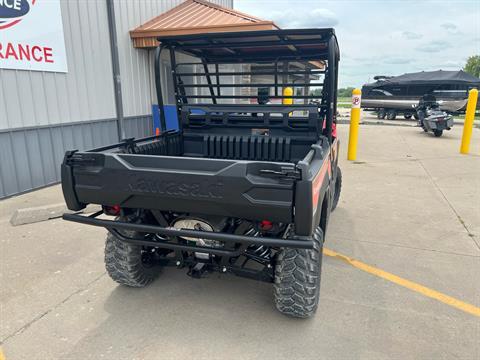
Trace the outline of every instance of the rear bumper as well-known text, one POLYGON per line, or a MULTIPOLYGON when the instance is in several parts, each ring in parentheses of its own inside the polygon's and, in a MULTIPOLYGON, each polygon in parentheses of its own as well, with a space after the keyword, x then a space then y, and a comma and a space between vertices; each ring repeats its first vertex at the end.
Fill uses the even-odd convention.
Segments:
POLYGON ((443 130, 446 129, 453 127, 454 123, 454 121, 452 117, 451 119, 443 120, 432 120, 424 119, 424 122, 426 122, 428 127, 431 129, 443 130))
POLYGON ((222 255, 234 256, 236 252, 241 253, 244 249, 230 250, 224 250, 205 247, 182 245, 174 242, 175 238, 180 236, 207 239, 233 244, 243 244, 248 246, 253 244, 274 247, 283 247, 294 248, 313 249, 313 239, 310 237, 296 237, 293 239, 288 239, 264 237, 255 237, 225 233, 200 231, 195 230, 179 229, 154 225, 131 223, 123 221, 99 219, 97 217, 103 212, 98 212, 88 216, 73 214, 64 214, 63 219, 69 221, 101 227, 104 227, 125 242, 134 243, 140 245, 179 250, 198 251, 222 255), (166 240, 145 236, 134 238, 128 237, 120 233, 119 230, 128 230, 138 232, 144 234, 154 234, 163 236, 166 240))

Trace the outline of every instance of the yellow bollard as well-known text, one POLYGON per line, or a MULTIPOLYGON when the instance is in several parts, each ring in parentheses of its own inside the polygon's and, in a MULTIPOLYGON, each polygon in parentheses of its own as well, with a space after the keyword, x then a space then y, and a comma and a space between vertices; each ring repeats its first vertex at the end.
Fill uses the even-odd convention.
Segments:
POLYGON ((361 108, 360 110, 361 100, 361 90, 357 88, 352 91, 352 101, 351 114, 349 135, 348 154, 347 159, 352 161, 356 160, 357 150, 358 136, 358 132, 360 120, 361 108))
MULTIPOLYGON (((283 91, 283 96, 287 96, 289 97, 282 98, 282 104, 285 105, 292 105, 293 103, 293 98, 290 97, 293 96, 293 88, 291 87, 285 87, 283 91)), ((293 112, 290 112, 288 115, 289 117, 292 116, 293 112)))
POLYGON ((460 150, 460 153, 465 154, 469 153, 470 144, 472 135, 474 119, 475 115, 476 107, 478 96, 478 89, 470 89, 469 94, 467 106, 464 123, 463 132, 460 150))
POLYGON ((293 96, 293 88, 291 87, 285 87, 283 91, 283 96, 285 96, 286 97, 282 99, 282 104, 285 105, 292 105, 293 103, 293 98, 290 97, 293 96))

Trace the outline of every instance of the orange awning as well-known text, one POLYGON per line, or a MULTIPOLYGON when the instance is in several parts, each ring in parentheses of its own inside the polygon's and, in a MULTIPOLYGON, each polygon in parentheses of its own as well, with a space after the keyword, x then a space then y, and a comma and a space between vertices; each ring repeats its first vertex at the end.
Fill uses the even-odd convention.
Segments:
POLYGON ((135 48, 149 48, 158 46, 158 41, 155 39, 160 36, 183 35, 205 33, 268 30, 279 29, 272 21, 267 21, 259 19, 255 17, 202 0, 188 0, 172 9, 156 17, 135 29, 129 32, 135 48))

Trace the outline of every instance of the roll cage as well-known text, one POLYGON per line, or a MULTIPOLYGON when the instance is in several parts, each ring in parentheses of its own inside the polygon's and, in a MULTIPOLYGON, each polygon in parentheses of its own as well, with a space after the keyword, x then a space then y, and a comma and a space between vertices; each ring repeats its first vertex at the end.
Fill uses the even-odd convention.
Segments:
MULTIPOLYGON (((285 112, 286 108, 304 110, 306 105, 316 104, 318 120, 324 122, 318 128, 332 143, 332 128, 336 112, 338 76, 339 49, 334 29, 295 29, 202 34, 158 37, 160 44, 155 53, 155 74, 156 92, 160 115, 160 124, 162 132, 167 130, 161 81, 160 66, 162 51, 167 50, 169 54, 177 115, 181 119, 182 106, 190 107, 190 105, 207 106, 210 111, 220 110, 226 106, 221 101, 255 101, 264 96, 267 88, 269 100, 281 102, 285 98, 293 99, 293 104, 285 105, 280 103, 264 105, 260 102, 262 112, 285 112), (233 76, 246 77, 264 76, 261 82, 226 82, 224 78, 233 76), (289 86, 303 88, 303 94, 294 93, 285 97, 281 89, 289 86), (237 71, 221 70, 221 65, 243 65, 250 64, 250 68, 237 71), (177 62, 178 52, 198 59, 198 62, 177 62), (181 71, 186 66, 200 68, 200 71, 181 71), (249 88, 249 93, 234 91, 238 88, 249 88), (321 92, 309 92, 310 87, 321 88, 321 92), (202 92, 198 93, 198 89, 208 89, 208 93, 202 92), (199 78, 205 79, 204 83, 198 83, 199 78), (319 79, 323 78, 323 82, 311 82, 319 79), (256 93, 252 93, 252 89, 257 89, 256 93), (304 104, 298 104, 302 99, 304 104), (196 93, 191 91, 196 88, 196 93)), ((255 116, 260 105, 234 104, 239 112, 250 113, 255 116)))

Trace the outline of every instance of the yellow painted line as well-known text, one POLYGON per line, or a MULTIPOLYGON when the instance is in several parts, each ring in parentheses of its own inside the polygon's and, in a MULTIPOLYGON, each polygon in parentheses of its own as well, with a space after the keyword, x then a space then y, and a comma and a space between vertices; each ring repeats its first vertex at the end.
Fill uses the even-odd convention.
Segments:
POLYGON ((326 248, 324 248, 323 253, 328 256, 336 258, 356 268, 389 281, 436 300, 470 314, 480 317, 480 308, 464 302, 434 290, 395 275, 364 263, 326 248))
POLYGON ((6 360, 6 359, 1 347, 0 348, 0 360, 6 360))

